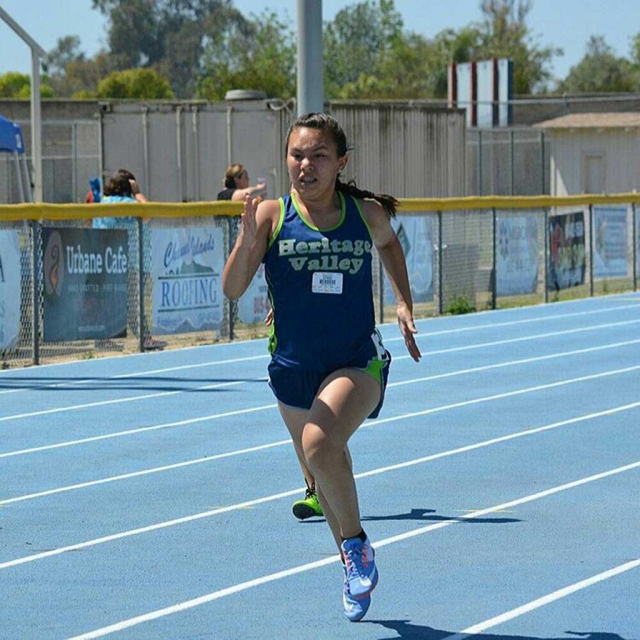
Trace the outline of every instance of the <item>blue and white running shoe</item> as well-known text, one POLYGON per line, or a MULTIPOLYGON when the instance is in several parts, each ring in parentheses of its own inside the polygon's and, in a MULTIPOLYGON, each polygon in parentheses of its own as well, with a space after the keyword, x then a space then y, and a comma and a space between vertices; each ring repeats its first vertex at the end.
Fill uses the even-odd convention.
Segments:
POLYGON ((371 601, 370 595, 360 599, 356 599, 350 594, 349 583, 347 577, 347 571, 345 566, 343 565, 344 578, 343 597, 343 605, 345 616, 352 622, 358 622, 364 617, 370 607, 371 601))
POLYGON ((341 547, 342 553, 346 568, 347 579, 351 596, 357 600, 368 596, 375 587, 378 580, 378 572, 374 561, 375 553, 368 538, 363 542, 359 537, 353 537, 343 541, 341 547))

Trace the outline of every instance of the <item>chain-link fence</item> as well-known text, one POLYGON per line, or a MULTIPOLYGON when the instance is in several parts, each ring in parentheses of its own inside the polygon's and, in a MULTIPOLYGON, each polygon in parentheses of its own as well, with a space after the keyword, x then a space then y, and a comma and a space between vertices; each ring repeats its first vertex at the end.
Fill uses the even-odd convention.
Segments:
MULTIPOLYGON (((221 271, 236 237, 237 219, 226 215, 188 215, 181 205, 163 205, 175 211, 175 217, 113 218, 107 231, 93 228, 92 219, 22 220, 0 222, 0 354, 3 368, 53 362, 58 360, 206 344, 222 340, 265 337, 269 330, 263 323, 269 307, 266 282, 261 270, 241 299, 231 303, 221 294, 221 271), (95 277, 104 254, 108 275, 95 277)), ((477 208, 453 209, 432 204, 424 211, 410 211, 410 200, 393 224, 405 252, 416 317, 452 314, 635 290, 640 272, 640 224, 634 203, 620 201, 622 197, 591 197, 592 205, 585 198, 574 203, 541 207, 510 198, 511 207, 496 198, 493 205, 479 198, 477 208)), ((373 289, 378 321, 394 321, 395 314, 393 293, 374 251, 373 289)), ((85 211, 100 205, 80 207, 85 211)))

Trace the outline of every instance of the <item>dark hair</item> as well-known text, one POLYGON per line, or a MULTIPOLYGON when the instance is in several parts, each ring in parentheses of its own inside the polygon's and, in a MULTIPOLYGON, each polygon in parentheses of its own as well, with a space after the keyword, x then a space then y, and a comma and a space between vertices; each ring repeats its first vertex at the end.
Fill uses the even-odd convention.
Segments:
MULTIPOLYGON (((286 138, 285 149, 288 153, 289 139, 295 129, 302 128, 318 129, 328 134, 337 146, 337 152, 339 157, 345 156, 350 149, 347 141, 345 132, 335 118, 325 113, 308 113, 301 116, 290 126, 286 138)), ((342 182, 338 176, 336 180, 335 189, 358 199, 374 199, 381 204, 389 216, 393 218, 400 203, 395 197, 387 194, 376 194, 370 191, 360 189, 353 180, 342 182)))
POLYGON ((112 174, 104 189, 104 196, 110 196, 114 195, 121 196, 133 196, 130 180, 136 180, 134 174, 125 169, 120 169, 112 174))
POLYGON ((243 165, 237 163, 229 166, 225 173, 224 186, 228 189, 230 188, 235 189, 237 188, 236 179, 240 177, 245 170, 243 165))

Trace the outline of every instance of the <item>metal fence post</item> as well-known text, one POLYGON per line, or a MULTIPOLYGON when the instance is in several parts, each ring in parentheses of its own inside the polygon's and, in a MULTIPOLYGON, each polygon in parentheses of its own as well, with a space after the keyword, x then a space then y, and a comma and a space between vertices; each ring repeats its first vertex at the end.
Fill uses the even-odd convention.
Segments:
POLYGON ((510 132, 510 195, 515 195, 515 133, 512 128, 510 132))
POLYGON ((32 340, 33 362, 34 366, 40 364, 39 349, 40 317, 39 294, 40 287, 39 250, 40 226, 39 221, 33 220, 31 224, 32 232, 32 327, 33 333, 32 340))
POLYGON ((438 253, 438 310, 439 316, 443 314, 444 303, 443 280, 443 215, 442 211, 437 211, 438 225, 438 243, 437 247, 438 253))
POLYGON ((492 228, 493 232, 492 243, 492 276, 491 280, 492 296, 492 309, 496 310, 497 302, 497 217, 496 208, 492 207, 492 228))
POLYGON ((548 297, 549 285, 548 279, 549 263, 549 212, 548 208, 544 208, 544 230, 543 234, 544 252, 543 256, 544 262, 543 270, 544 276, 544 302, 548 303, 549 295, 548 297))
POLYGON ((143 236, 143 221, 141 217, 136 217, 138 233, 138 283, 139 311, 139 315, 138 319, 139 325, 139 351, 143 353, 144 349, 145 316, 144 303, 144 290, 143 253, 144 249, 143 236))
MULTIPOLYGON (((229 339, 231 342, 234 338, 235 320, 237 305, 237 300, 228 299, 229 319, 229 339)), ((235 219, 232 217, 228 217, 228 233, 229 241, 227 249, 227 259, 230 254, 235 244, 235 219)))
POLYGON ((632 233, 633 243, 632 247, 633 265, 633 287, 634 291, 637 291, 637 283, 638 261, 637 248, 638 244, 637 229, 637 216, 636 207, 635 203, 632 203, 632 233))
POLYGON ((590 296, 594 297, 594 226, 593 228, 594 223, 593 206, 589 204, 588 208, 589 212, 589 264, 590 296))

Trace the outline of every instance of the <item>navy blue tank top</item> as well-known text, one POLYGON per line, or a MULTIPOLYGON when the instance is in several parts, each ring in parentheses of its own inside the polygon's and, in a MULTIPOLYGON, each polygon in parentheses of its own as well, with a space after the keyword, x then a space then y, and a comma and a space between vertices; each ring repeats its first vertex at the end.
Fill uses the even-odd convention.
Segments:
POLYGON ((378 354, 372 338, 375 328, 375 320, 372 287, 372 238, 359 205, 353 198, 338 191, 342 210, 339 222, 330 229, 318 229, 307 222, 298 211, 294 196, 290 195, 280 198, 280 221, 263 260, 274 318, 269 348, 273 358, 285 366, 329 372, 345 366, 367 366, 369 360, 378 354))

